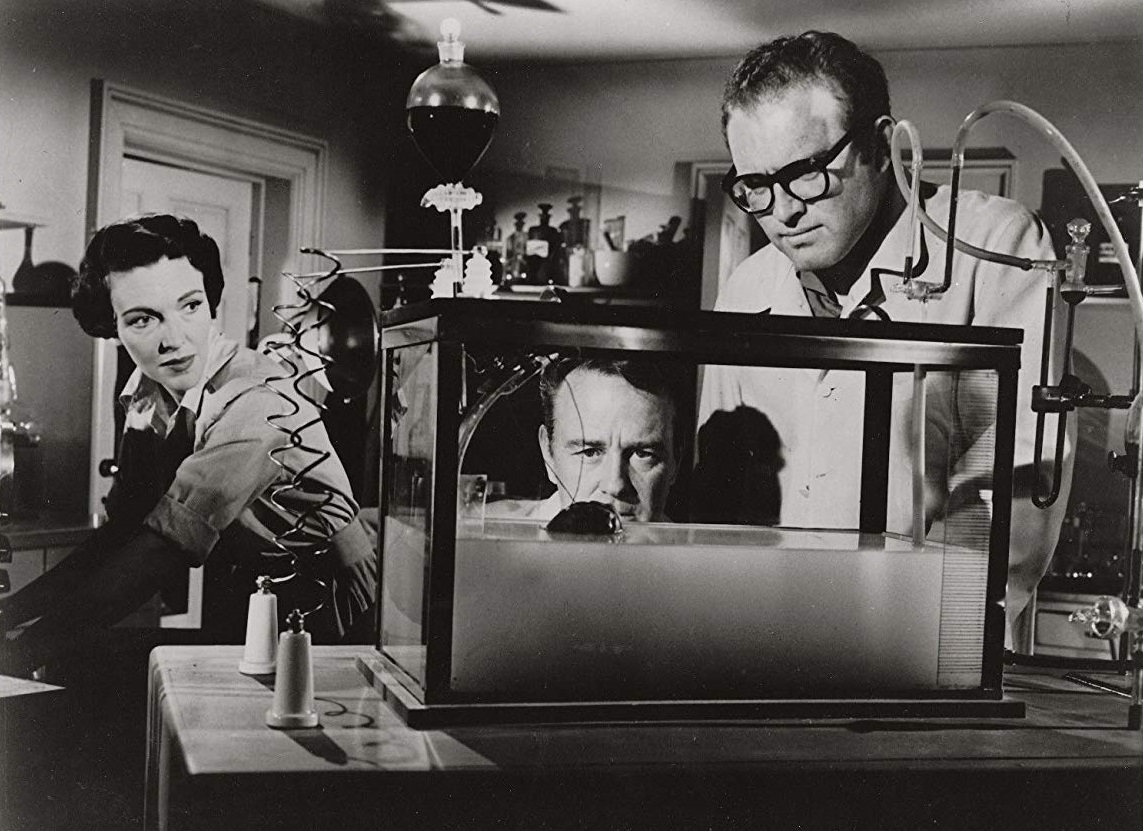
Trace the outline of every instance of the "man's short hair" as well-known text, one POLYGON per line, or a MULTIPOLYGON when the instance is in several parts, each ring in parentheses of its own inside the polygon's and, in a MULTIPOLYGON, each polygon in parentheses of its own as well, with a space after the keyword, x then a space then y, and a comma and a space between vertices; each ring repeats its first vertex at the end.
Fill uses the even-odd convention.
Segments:
POLYGON ((555 399, 559 388, 573 371, 581 369, 606 376, 622 378, 634 387, 649 394, 667 399, 672 405, 672 431, 676 446, 680 444, 683 431, 679 429, 677 422, 682 384, 682 377, 674 365, 653 360, 596 358, 562 358, 551 361, 540 374, 540 389, 543 423, 549 437, 554 436, 554 419, 555 399))
POLYGON ((724 136, 731 111, 747 109, 761 100, 799 84, 824 81, 835 85, 846 108, 846 130, 855 130, 854 143, 863 158, 868 158, 874 145, 872 125, 879 116, 891 114, 888 84, 883 68, 878 61, 838 34, 811 30, 796 36, 781 37, 755 47, 739 63, 725 86, 722 105, 722 124, 724 136))
POLYGON ((72 312, 84 331, 93 337, 114 338, 117 333, 108 280, 110 273, 151 265, 164 257, 173 260, 185 257, 193 267, 202 273, 209 308, 213 317, 222 296, 224 282, 218 246, 211 237, 201 232, 196 223, 189 219, 166 214, 149 214, 121 220, 108 225, 96 232, 88 246, 72 288, 72 312))

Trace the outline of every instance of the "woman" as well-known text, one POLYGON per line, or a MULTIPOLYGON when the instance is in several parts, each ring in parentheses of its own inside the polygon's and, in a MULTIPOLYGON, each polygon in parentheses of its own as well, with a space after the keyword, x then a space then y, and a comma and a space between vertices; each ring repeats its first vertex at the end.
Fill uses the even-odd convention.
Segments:
POLYGON ((86 332, 95 337, 118 338, 137 367, 119 398, 127 413, 115 483, 107 500, 108 522, 57 567, 0 604, 0 632, 38 619, 6 641, 3 670, 25 674, 80 644, 86 631, 116 623, 189 566, 201 566, 211 557, 204 593, 204 629, 215 642, 240 642, 244 635, 246 604, 258 575, 295 576, 275 588, 288 596, 279 609, 317 609, 306 621, 319 642, 363 638, 376 588, 376 553, 359 520, 348 480, 311 403, 293 392, 284 365, 223 337, 214 322, 224 283, 217 245, 190 220, 167 215, 150 215, 117 222, 98 231, 88 246, 72 296, 73 313, 86 332))

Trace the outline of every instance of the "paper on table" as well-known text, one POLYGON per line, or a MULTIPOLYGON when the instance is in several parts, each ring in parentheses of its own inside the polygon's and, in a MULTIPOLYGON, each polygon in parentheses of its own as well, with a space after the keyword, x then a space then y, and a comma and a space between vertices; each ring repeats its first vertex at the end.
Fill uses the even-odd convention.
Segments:
POLYGON ((61 690, 61 687, 31 680, 10 676, 0 675, 0 699, 21 695, 61 690))

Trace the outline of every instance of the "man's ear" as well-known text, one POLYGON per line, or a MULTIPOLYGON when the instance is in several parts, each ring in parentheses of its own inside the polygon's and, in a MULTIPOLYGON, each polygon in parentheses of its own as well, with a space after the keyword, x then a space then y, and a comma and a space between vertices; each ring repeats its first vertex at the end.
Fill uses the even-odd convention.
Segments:
POLYGON ((550 482, 559 490, 560 488, 560 483, 554 471, 554 466, 551 452, 550 439, 549 433, 545 425, 541 424, 538 428, 537 437, 538 445, 544 461, 546 474, 550 482))
POLYGON ((891 165, 891 146, 892 136, 896 121, 891 116, 883 115, 874 122, 874 149, 876 165, 879 171, 884 171, 889 169, 891 165))

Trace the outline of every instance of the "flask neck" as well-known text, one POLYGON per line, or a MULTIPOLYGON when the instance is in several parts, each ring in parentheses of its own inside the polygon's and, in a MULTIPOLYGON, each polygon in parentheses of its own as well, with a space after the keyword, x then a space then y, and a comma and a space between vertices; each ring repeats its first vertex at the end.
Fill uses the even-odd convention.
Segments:
POLYGON ((441 64, 454 65, 462 64, 464 60, 464 43, 458 40, 450 40, 446 39, 438 42, 438 50, 439 60, 441 64))

